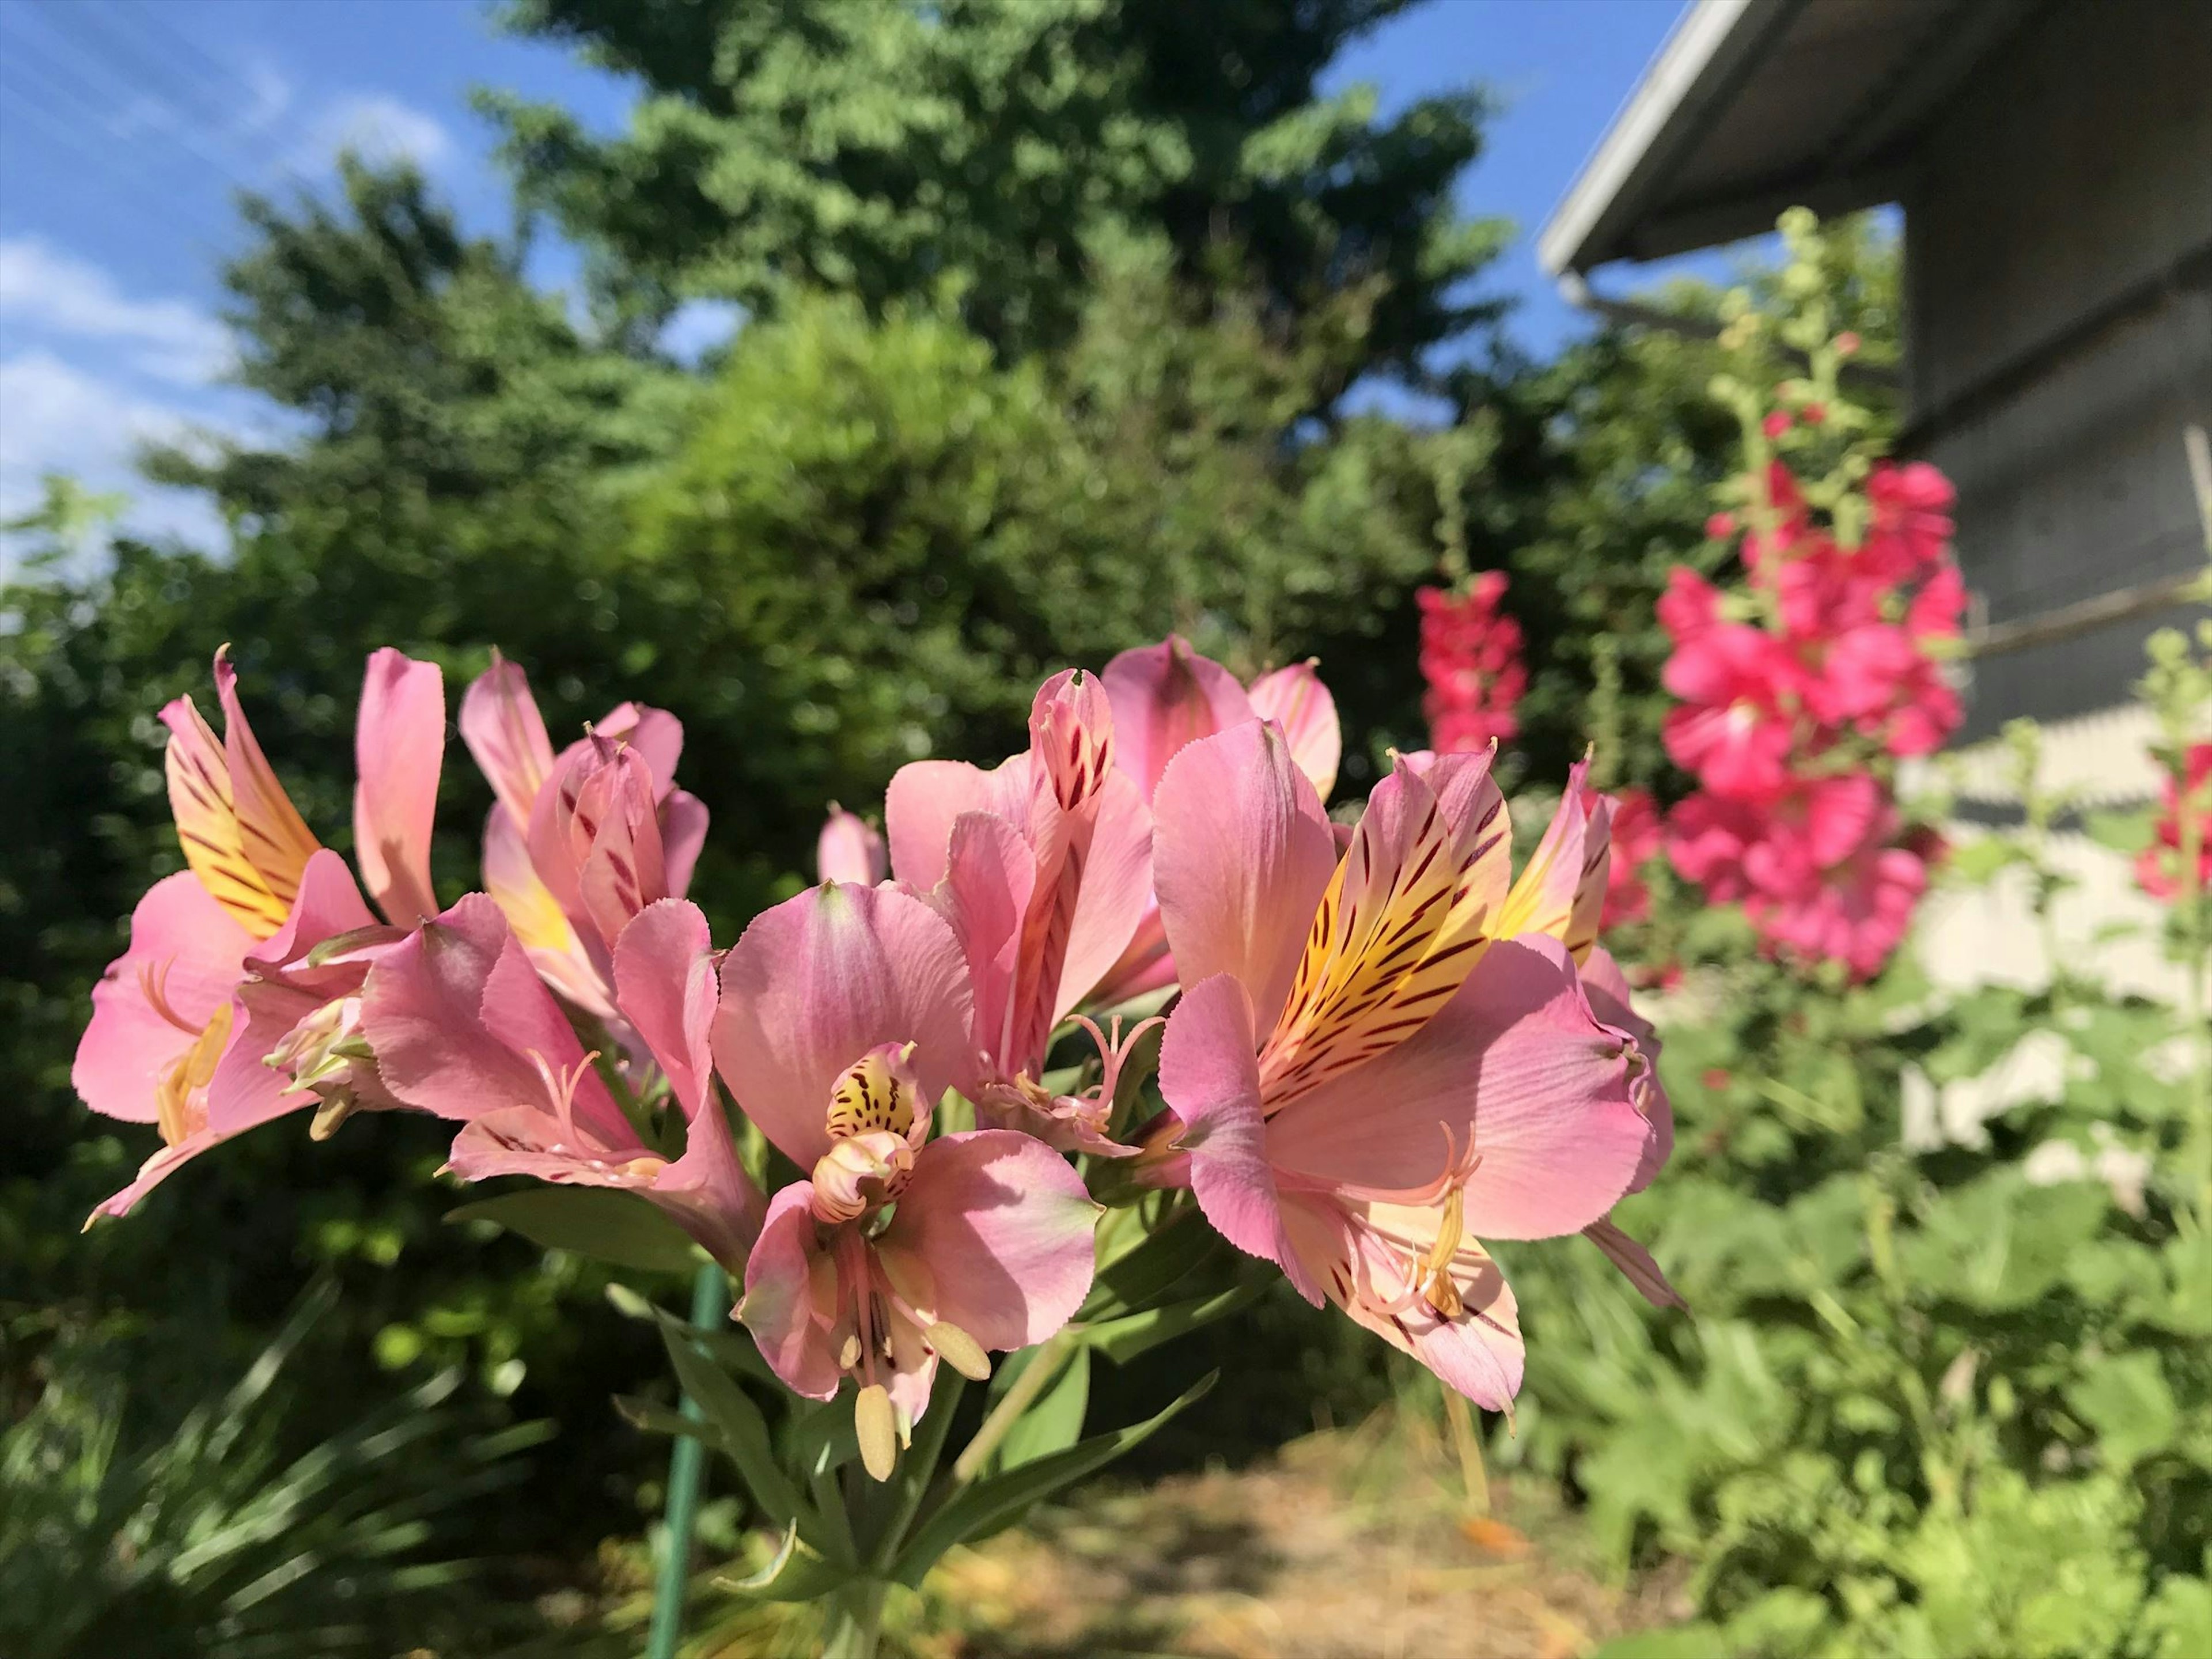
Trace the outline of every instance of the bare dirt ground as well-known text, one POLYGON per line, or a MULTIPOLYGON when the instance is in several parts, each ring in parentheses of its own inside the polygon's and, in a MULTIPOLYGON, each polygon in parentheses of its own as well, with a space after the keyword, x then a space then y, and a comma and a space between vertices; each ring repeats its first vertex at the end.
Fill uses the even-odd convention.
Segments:
POLYGON ((950 1558, 931 1584, 927 1611, 904 1644, 919 1659, 1578 1659, 1611 1637, 1686 1617, 1676 1574, 1625 1584, 1611 1581, 1573 1519, 1539 1483, 1493 1483, 1487 1517, 1468 1501, 1449 1451, 1433 1433, 1410 1432, 1384 1419, 1363 1429, 1311 1436, 1255 1468, 1177 1477, 1146 1488, 1091 1492, 1075 1505, 1041 1510, 1024 1528, 950 1558))

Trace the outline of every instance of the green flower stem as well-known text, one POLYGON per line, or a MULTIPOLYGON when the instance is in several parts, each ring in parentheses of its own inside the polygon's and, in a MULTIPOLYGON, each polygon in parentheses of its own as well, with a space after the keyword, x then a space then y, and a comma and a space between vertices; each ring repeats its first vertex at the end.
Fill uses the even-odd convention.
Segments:
MULTIPOLYGON (((659 1566, 647 1659, 673 1659, 680 1638, 689 1577, 692 1535, 703 1468, 703 1445, 696 1437, 678 1436, 672 1450, 665 1513, 665 1553, 659 1566)), ((700 1267, 694 1284, 691 1323, 700 1328, 713 1328, 729 1307, 726 1284, 721 1268, 711 1263, 700 1267)), ((687 1395, 680 1404, 684 1416, 696 1420, 704 1416, 701 1407, 687 1395)))
POLYGON ((877 1570, 887 1572, 929 1489, 967 1382, 963 1376, 940 1374, 944 1376, 898 1472, 901 1492, 872 1550, 872 1562, 877 1570))
POLYGON ((952 1472, 955 1481, 964 1484, 975 1480, 1012 1426, 1048 1384, 1066 1357, 1080 1339, 1075 1328, 1070 1325, 1041 1346, 1030 1364, 987 1417, 974 1437, 956 1461, 952 1472))
POLYGON ((822 1650, 823 1659, 874 1659, 880 1642, 882 1618, 888 1587, 883 1580, 863 1577, 849 1581, 826 1597, 822 1650))

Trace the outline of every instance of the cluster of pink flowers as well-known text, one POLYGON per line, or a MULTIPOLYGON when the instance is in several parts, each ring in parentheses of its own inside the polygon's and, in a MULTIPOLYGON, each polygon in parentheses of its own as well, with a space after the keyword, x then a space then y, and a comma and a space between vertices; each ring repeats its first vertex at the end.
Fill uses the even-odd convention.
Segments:
POLYGON ((2193 829, 2197 859, 2192 890, 2200 895, 2212 890, 2212 742, 2199 742, 2186 748, 2182 775, 2168 775, 2164 782, 2161 814, 2154 827, 2154 843, 2138 855, 2136 866, 2137 882, 2146 894, 2161 902, 2171 902, 2188 890, 2185 828, 2193 829))
MULTIPOLYGON (((1663 683, 1681 702, 1664 724, 1668 756, 1697 779, 1698 792, 1677 805, 1668 823, 1668 852, 1676 868, 1719 901, 1741 901, 1769 948, 1796 961, 1842 963, 1855 978, 1875 973, 1901 940, 1926 883, 1933 842, 1904 824, 1885 777, 1892 760, 1933 752, 1958 725, 1962 710, 1931 647, 1959 634, 1966 591, 1949 550, 1951 488, 1927 465, 1877 465, 1867 483, 1868 520, 1861 543, 1849 547, 1813 517, 1788 470, 1776 463, 1767 477, 1771 526, 1746 532, 1741 548, 1751 592, 1727 596, 1687 568, 1676 568, 1658 611, 1674 647, 1663 683)), ((1716 537, 1735 535, 1738 526, 1724 514, 1711 526, 1716 537)))
POLYGON ((163 1146, 101 1212, 119 1214, 191 1158, 258 1124, 305 1111, 319 1139, 359 1110, 414 1110, 454 1123, 449 1172, 618 1189, 659 1207, 744 1285, 737 1316, 793 1390, 827 1400, 849 1379, 863 1462, 881 1479, 927 1406, 939 1360, 969 1376, 1060 1328, 1091 1285, 1096 1178, 1120 1167, 1117 1190, 1186 1187, 1218 1230, 1491 1407, 1509 1406, 1522 1372, 1512 1296, 1482 1241, 1588 1233, 1656 1301, 1673 1298, 1662 1274, 1608 1214, 1665 1162, 1673 1133, 1651 1037, 1598 939, 1614 805, 1576 777, 1527 870, 1512 879, 1507 812, 1484 754, 1403 757, 1346 827, 1323 811, 1340 748, 1333 701, 1309 664, 1244 684, 1174 639, 1047 680, 1034 698, 1028 747, 993 769, 925 760, 890 786, 882 830, 834 808, 820 843, 821 884, 761 914, 723 951, 684 892, 708 827, 705 808, 675 784, 684 732, 667 712, 627 703, 556 753, 520 666, 497 660, 462 699, 459 732, 493 788, 479 890, 441 905, 428 855, 447 728, 441 671, 387 648, 369 659, 357 733, 356 874, 301 821, 252 736, 228 659, 216 657, 220 738, 186 698, 166 708, 171 802, 188 868, 156 884, 136 910, 129 947, 97 988, 74 1079, 94 1110, 160 1127, 163 1146), (1158 1110, 1131 1123, 1121 1073, 1139 1031, 1164 1019, 1158 1110), (771 1197, 740 1157, 724 1095, 799 1171, 771 1197), (1080 1085, 1045 1066, 1057 1039, 1087 1031, 1099 1054, 1080 1085))
POLYGON ((1435 752, 1475 753, 1514 738, 1519 730, 1516 710, 1528 684, 1519 623, 1498 610, 1508 581, 1501 571, 1480 573, 1457 592, 1426 586, 1417 592, 1421 614, 1419 667, 1427 688, 1423 704, 1435 752))

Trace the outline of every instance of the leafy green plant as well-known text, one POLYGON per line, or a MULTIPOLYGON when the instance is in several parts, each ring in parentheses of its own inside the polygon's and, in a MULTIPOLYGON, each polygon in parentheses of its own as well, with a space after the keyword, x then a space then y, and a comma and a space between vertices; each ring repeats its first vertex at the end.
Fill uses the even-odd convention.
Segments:
POLYGON ((293 1659, 298 1655, 373 1659, 423 1647, 485 1655, 528 1638, 530 1652, 553 1651, 556 1638, 481 1597, 481 1580, 493 1564, 470 1553, 464 1537, 520 1474, 519 1455, 551 1434, 543 1422, 483 1431, 449 1402, 460 1377, 442 1371, 327 1437, 300 1444, 297 1395, 285 1368, 337 1293, 327 1281, 311 1294, 240 1378, 167 1421, 160 1402, 137 1398, 96 1352, 61 1350, 42 1395, 0 1438, 0 1647, 17 1659, 66 1659, 128 1653, 226 1659, 293 1659))
MULTIPOLYGON (((1623 952, 1680 978, 1662 1024, 1679 1139, 1668 1179, 1622 1206, 1622 1224, 1647 1239, 1692 1309, 1691 1322, 1655 1317, 1596 1261, 1556 1255, 1529 1263, 1530 1386, 1518 1433, 1498 1455, 1569 1480, 1617 1561, 1662 1552, 1694 1563, 1695 1625, 1614 1644, 1607 1656, 1936 1659, 2178 1659, 2203 1651, 2212 1590, 2212 1213, 2202 1180, 2212 1065, 2200 1001, 2179 1008, 2106 988, 2055 908, 2074 883, 2055 838, 2083 818, 2079 803, 2041 784, 2039 734, 2025 723, 2007 731, 2021 823, 1962 838, 1943 878, 1954 891, 2001 881, 2030 907, 2051 969, 2044 981, 1941 992, 1905 953, 1864 985, 1759 961, 1740 914, 1691 906, 1667 869, 1654 866, 1655 918, 1623 952)), ((2170 748, 2206 730, 2209 685, 2179 637, 2158 639, 2144 688, 2170 748)), ((2209 939, 2186 896, 2162 918, 2159 935, 2190 984, 2202 988, 2209 939)), ((2142 847, 2148 826, 2106 817, 2091 826, 2118 848, 2142 847)))

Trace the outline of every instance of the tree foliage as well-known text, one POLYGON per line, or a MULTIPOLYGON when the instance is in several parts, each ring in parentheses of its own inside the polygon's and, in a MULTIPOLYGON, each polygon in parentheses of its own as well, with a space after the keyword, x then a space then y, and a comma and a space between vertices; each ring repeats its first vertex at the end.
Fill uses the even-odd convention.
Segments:
POLYGON ((1370 88, 1322 96, 1321 75, 1347 46, 1404 6, 1405 0, 1243 0, 1196 7, 1174 0, 962 0, 930 7, 895 0, 813 0, 778 6, 702 6, 682 0, 514 0, 506 16, 517 31, 577 44, 591 59, 643 84, 627 131, 602 137, 562 109, 489 94, 524 192, 593 253, 599 289, 622 319, 659 319, 680 297, 715 297, 765 312, 795 286, 850 293, 872 313, 953 284, 968 322, 1003 353, 1059 343, 1077 327, 1098 237, 1120 230, 1158 230, 1174 248, 1181 275, 1203 282, 1209 252, 1224 242, 1242 250, 1270 307, 1298 314, 1364 277, 1384 281, 1368 341, 1367 366, 1418 378, 1420 352, 1485 314, 1464 287, 1500 247, 1503 225, 1461 218, 1450 190, 1479 149, 1484 100, 1473 91, 1421 100, 1385 120, 1370 88))

